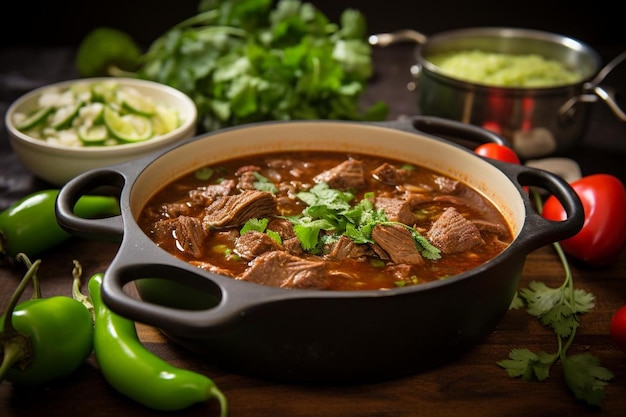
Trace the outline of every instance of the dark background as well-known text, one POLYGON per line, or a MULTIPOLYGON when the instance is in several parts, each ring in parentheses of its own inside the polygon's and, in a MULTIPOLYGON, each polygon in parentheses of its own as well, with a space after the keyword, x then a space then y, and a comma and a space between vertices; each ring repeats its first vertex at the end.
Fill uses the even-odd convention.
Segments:
MULTIPOLYGON (((387 0, 371 1, 313 0, 312 2, 333 21, 337 22, 341 11, 348 7, 355 8, 363 12, 367 19, 369 31, 373 33, 408 28, 417 30, 427 35, 450 29, 477 26, 511 26, 546 30, 574 37, 595 47, 626 45, 626 19, 618 10, 617 3, 606 0, 596 1, 529 0, 519 1, 488 0, 478 1, 448 0, 429 0, 415 1, 387 0)), ((142 45, 147 45, 171 26, 180 21, 195 14, 199 2, 195 0, 103 0, 97 1, 75 0, 18 0, 11 2, 11 12, 3 11, 0 26, 0 41, 2 46, 21 45, 77 45, 87 32, 93 27, 106 25, 127 31, 142 45)))

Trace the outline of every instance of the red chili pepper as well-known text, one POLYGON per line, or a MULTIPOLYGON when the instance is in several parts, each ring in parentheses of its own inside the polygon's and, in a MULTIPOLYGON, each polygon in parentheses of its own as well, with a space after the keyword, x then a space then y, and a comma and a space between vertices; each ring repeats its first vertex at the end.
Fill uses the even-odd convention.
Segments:
MULTIPOLYGON (((626 244, 626 190, 623 183, 617 177, 607 174, 595 174, 578 179, 570 184, 581 200, 584 208, 585 218, 583 228, 574 236, 559 243, 567 254, 591 266, 600 267, 608 266, 616 261, 626 244)), ((555 197, 551 196, 545 202, 542 214, 544 218, 555 221, 565 220, 566 216, 564 209, 555 197)))

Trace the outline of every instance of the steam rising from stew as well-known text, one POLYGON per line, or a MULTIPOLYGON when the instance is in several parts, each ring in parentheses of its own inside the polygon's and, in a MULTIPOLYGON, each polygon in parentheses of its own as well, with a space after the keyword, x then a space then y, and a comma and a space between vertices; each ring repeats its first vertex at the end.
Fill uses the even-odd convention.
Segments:
POLYGON ((500 212, 480 194, 463 183, 426 168, 371 155, 308 151, 265 154, 228 160, 183 176, 164 186, 145 206, 138 220, 140 227, 159 246, 173 255, 201 268, 240 280, 291 289, 360 290, 389 289, 442 279, 469 270, 490 260, 510 244, 512 237, 510 229, 500 212))

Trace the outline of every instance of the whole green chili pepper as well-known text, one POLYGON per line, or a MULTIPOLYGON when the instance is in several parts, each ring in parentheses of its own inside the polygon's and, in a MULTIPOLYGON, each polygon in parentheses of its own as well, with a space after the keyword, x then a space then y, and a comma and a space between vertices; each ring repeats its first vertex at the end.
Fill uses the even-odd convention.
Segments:
POLYGON ((221 409, 221 417, 228 416, 227 399, 212 380, 201 374, 175 367, 146 349, 139 340, 134 322, 111 311, 104 303, 101 296, 102 274, 96 274, 91 277, 88 285, 90 297, 94 307, 95 326, 94 341, 94 352, 104 378, 115 390, 145 406, 158 410, 170 411, 183 409, 197 403, 214 398, 219 401, 221 409))
POLYGON ((0 319, 0 353, 2 360, 0 367, 0 381, 6 380, 19 385, 37 385, 46 383, 69 375, 77 369, 91 353, 93 349, 93 322, 91 312, 79 301, 71 297, 61 296, 42 298, 36 275, 41 260, 37 260, 32 264, 24 254, 18 254, 16 258, 27 263, 28 270, 13 295, 4 314, 0 319), (32 278, 34 289, 32 298, 18 304, 18 301, 32 278))
MULTIPOLYGON (((24 253, 32 257, 39 255, 40 253, 57 245, 68 239, 71 235, 60 227, 57 222, 55 212, 55 203, 59 190, 51 189, 36 192, 27 196, 16 202, 0 213, 0 253, 13 257, 20 253, 24 253)), ((119 214, 120 210, 117 199, 111 196, 83 195, 77 202, 74 209, 76 215, 83 218, 90 218, 115 215, 119 214)))

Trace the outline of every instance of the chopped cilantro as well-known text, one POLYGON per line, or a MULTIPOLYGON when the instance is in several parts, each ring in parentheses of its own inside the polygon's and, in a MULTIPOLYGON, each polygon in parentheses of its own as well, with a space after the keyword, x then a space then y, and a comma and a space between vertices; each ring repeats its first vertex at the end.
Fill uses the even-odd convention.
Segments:
POLYGON ((196 179, 203 180, 207 180, 211 178, 214 172, 213 168, 207 167, 203 167, 201 168, 196 170, 194 174, 196 179))
POLYGON ((255 176, 256 180, 253 185, 254 185, 255 189, 262 191, 270 192, 270 193, 274 194, 278 193, 278 189, 275 184, 261 174, 257 172, 253 172, 254 177, 255 176))
POLYGON ((295 196, 308 205, 299 216, 287 217, 294 225, 294 229, 305 250, 317 253, 326 242, 320 236, 320 230, 331 232, 335 236, 346 235, 359 244, 374 243, 372 239, 372 231, 376 225, 388 225, 397 224, 409 229, 417 247, 426 259, 436 260, 440 258, 440 251, 432 245, 414 228, 402 223, 389 221, 383 210, 376 210, 372 202, 374 197, 373 193, 366 193, 364 198, 354 206, 349 204, 355 197, 353 193, 330 188, 327 183, 322 182, 317 184, 307 191, 301 191, 295 196))
POLYGON ((268 230, 267 229, 266 234, 276 242, 279 244, 282 244, 282 239, 279 233, 276 232, 272 230, 268 230))
POLYGON ((240 234, 242 235, 249 231, 256 231, 262 233, 264 233, 269 222, 269 219, 265 218, 261 219, 253 218, 248 220, 240 230, 240 234))

